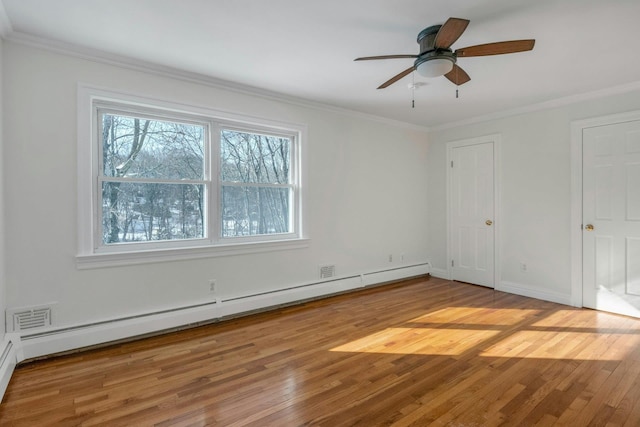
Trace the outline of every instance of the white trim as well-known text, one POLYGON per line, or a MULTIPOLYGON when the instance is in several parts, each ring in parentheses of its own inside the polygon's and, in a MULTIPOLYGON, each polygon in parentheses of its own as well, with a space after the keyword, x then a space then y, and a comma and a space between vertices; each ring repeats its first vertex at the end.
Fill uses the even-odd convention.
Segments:
POLYGON ((121 252, 90 254, 80 254, 76 256, 76 268, 81 269, 88 269, 142 264, 218 257, 298 249, 304 249, 309 247, 309 239, 304 238, 281 241, 259 242, 206 246, 199 247, 162 249, 131 252, 121 252))
POLYGON ((198 84, 218 89, 280 102, 302 107, 339 114, 380 123, 399 128, 426 132, 430 129, 427 127, 362 112, 267 90, 253 86, 246 85, 206 75, 157 64, 73 44, 43 38, 28 34, 12 31, 5 37, 8 41, 90 61, 111 65, 123 68, 198 84))
POLYGON ((571 122, 571 212, 570 220, 571 274, 571 305, 578 307, 583 307, 582 246, 582 171, 583 161, 582 138, 583 126, 577 122, 571 122))
POLYGON ((571 121, 571 220, 570 224, 571 254, 571 305, 578 307, 583 307, 583 276, 582 253, 582 215, 583 193, 583 133, 584 129, 620 123, 640 120, 640 110, 579 120, 571 121))
POLYGON ((571 295, 564 294, 548 290, 544 290, 533 288, 527 285, 520 284, 506 281, 502 281, 496 288, 497 291, 505 292, 522 296, 567 305, 571 305, 571 295))
POLYGON ((453 128, 495 120, 506 118, 519 115, 556 108, 591 100, 599 99, 610 96, 627 93, 640 90, 640 81, 630 83, 607 88, 568 96, 525 106, 473 117, 468 119, 446 123, 436 126, 431 126, 430 131, 440 131, 453 128))
POLYGON ((18 334, 5 334, 4 339, 0 345, 0 401, 1 401, 14 371, 18 360, 18 354, 20 346, 20 339, 18 334))
MULTIPOLYGON (((157 64, 64 42, 43 38, 13 30, 7 17, 5 34, 0 33, 0 37, 12 42, 86 60, 175 79, 237 93, 249 95, 302 107, 339 114, 380 123, 403 129, 432 132, 500 119, 523 114, 555 108, 614 95, 640 90, 640 81, 625 84, 550 100, 457 121, 448 122, 440 125, 428 127, 375 115, 280 93, 213 77, 157 64)), ((0 32, 3 29, 0 21, 0 32)))
POLYGON ((4 5, 3 0, 0 0, 0 38, 5 39, 13 33, 13 30, 11 22, 8 16, 4 5))
POLYGON ((16 357, 18 361, 109 342, 181 327, 192 324, 212 322, 225 317, 247 314, 255 311, 316 298, 329 296, 333 294, 350 291, 369 286, 425 275, 429 273, 429 263, 424 263, 389 270, 373 271, 314 282, 303 283, 285 288, 253 294, 219 298, 190 306, 164 310, 152 313, 144 313, 124 318, 109 319, 89 324, 82 324, 50 328, 33 333, 25 331, 22 337, 21 353, 16 357))
POLYGON ((447 256, 446 264, 447 262, 446 274, 444 278, 451 279, 451 269, 450 265, 452 256, 451 251, 451 239, 452 187, 452 174, 450 164, 452 160, 453 149, 460 147, 488 143, 493 143, 494 171, 494 217, 493 221, 494 231, 494 273, 493 288, 495 289, 501 278, 501 240, 500 236, 501 222, 501 134, 491 134, 468 139, 452 141, 447 142, 446 163, 447 174, 446 179, 447 201, 446 206, 447 211, 446 218, 447 242, 446 252, 447 256))

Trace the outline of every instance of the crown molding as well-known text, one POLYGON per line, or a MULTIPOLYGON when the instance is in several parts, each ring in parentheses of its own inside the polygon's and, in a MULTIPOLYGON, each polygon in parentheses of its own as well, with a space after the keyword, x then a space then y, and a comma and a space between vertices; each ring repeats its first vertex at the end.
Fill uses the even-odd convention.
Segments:
POLYGON ((5 38, 10 42, 46 50, 69 56, 160 76, 198 84, 218 89, 280 102, 302 107, 349 116, 356 118, 372 121, 404 129, 428 132, 430 128, 406 122, 391 119, 341 107, 287 95, 281 93, 217 78, 202 74, 179 69, 112 53, 68 43, 52 40, 23 33, 12 31, 5 38))
POLYGON ((611 87, 594 91, 564 97, 525 106, 480 116, 477 116, 472 118, 431 127, 429 131, 440 131, 462 126, 470 125, 529 113, 557 108, 586 101, 604 98, 606 97, 640 90, 640 81, 630 83, 611 87))
POLYGON ((12 25, 10 20, 6 12, 3 1, 4 0, 0 0, 0 38, 6 39, 13 31, 12 25))
POLYGON ((555 108, 629 92, 640 90, 640 81, 584 93, 559 98, 515 108, 478 116, 463 120, 450 122, 435 126, 423 126, 311 100, 292 96, 277 92, 184 70, 77 45, 48 39, 14 31, 4 8, 3 0, 0 0, 0 37, 8 41, 91 61, 180 80, 240 94, 252 96, 288 104, 380 123, 403 129, 424 132, 433 132, 495 120, 555 108))

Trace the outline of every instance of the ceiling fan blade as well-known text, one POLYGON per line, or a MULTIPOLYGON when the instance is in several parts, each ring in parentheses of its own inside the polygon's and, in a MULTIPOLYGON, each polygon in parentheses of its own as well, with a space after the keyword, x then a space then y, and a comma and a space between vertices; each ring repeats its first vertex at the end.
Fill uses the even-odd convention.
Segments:
POLYGON ((407 75, 414 71, 414 66, 411 67, 398 74, 387 81, 378 87, 377 89, 383 89, 389 86, 407 75))
POLYGON ((469 57, 482 56, 506 54, 532 50, 535 43, 535 39, 528 39, 524 40, 518 40, 498 42, 484 44, 467 47, 455 50, 455 54, 459 57, 469 57))
POLYGON ((439 30, 435 38, 434 45, 435 48, 444 49, 448 48, 462 35, 470 21, 465 19, 455 18, 449 18, 442 26, 439 30))
POLYGON ((471 80, 470 79, 469 75, 461 68, 454 63, 453 69, 448 73, 444 76, 453 83, 459 86, 471 80))
POLYGON ((379 56, 361 57, 354 59, 354 61, 371 60, 391 59, 408 58, 417 58, 418 56, 419 55, 407 54, 398 54, 396 55, 385 55, 379 56))

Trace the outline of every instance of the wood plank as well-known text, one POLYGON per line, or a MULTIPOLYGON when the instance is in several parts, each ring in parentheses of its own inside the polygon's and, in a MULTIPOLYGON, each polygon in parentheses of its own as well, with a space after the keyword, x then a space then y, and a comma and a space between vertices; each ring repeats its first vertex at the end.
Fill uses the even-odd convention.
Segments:
POLYGON ((216 425, 233 426, 302 425, 341 426, 364 425, 422 426, 427 425, 640 425, 640 320, 591 310, 583 310, 441 279, 423 278, 365 290, 187 330, 19 365, 0 406, 0 424, 16 426, 51 425, 167 426, 216 425))

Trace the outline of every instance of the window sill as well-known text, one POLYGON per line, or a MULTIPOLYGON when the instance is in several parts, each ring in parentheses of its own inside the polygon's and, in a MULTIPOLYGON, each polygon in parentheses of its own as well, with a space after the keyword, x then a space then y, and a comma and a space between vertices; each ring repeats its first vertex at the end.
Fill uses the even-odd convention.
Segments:
POLYGON ((219 257, 286 250, 308 248, 310 239, 303 239, 229 244, 183 248, 158 249, 139 251, 129 251, 94 254, 82 254, 76 256, 76 265, 79 270, 110 267, 134 265, 151 263, 219 257))

